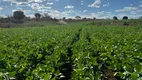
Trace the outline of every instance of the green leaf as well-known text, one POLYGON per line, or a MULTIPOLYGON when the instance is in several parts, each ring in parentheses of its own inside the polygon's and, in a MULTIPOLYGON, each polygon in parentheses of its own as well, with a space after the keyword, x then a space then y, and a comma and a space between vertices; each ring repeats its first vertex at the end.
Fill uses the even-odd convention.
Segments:
POLYGON ((46 74, 44 77, 44 80, 50 80, 50 74, 46 74))
POLYGON ((141 72, 142 70, 142 66, 135 66, 136 73, 137 72, 141 72))
POLYGON ((134 72, 134 73, 131 74, 131 76, 132 80, 136 80, 138 78, 138 74, 134 72))
POLYGON ((42 54, 38 54, 38 58, 39 60, 42 56, 42 54))
POLYGON ((10 77, 14 77, 16 73, 14 70, 13 72, 9 72, 10 77))
POLYGON ((0 80, 3 80, 3 73, 0 72, 0 80))

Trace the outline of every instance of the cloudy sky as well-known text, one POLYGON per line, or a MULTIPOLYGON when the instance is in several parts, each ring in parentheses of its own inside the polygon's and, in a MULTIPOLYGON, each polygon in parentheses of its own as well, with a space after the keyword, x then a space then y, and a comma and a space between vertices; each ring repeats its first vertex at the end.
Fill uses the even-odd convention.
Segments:
POLYGON ((69 18, 69 17, 73 18, 75 16, 79 15, 82 17, 88 17, 105 18, 111 18, 114 16, 116 16, 121 19, 122 17, 126 15, 127 16, 130 18, 137 18, 141 16, 142 16, 142 0, 0 0, 0 16, 4 16, 13 15, 13 11, 18 10, 23 10, 27 17, 28 16, 34 16, 34 13, 48 13, 50 16, 60 18, 65 17, 69 18))

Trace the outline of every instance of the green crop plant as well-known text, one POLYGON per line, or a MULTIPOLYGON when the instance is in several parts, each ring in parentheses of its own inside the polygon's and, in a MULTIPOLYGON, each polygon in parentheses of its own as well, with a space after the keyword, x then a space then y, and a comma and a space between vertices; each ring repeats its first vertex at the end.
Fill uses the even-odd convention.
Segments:
MULTIPOLYGON (((6 29, 0 30, 0 80, 5 80, 3 79, 10 80, 114 80, 112 79, 121 80, 142 80, 142 29, 140 25, 134 26, 124 26, 106 25, 102 25, 96 24, 97 22, 93 24, 89 22, 83 23, 79 23, 55 26, 47 27, 36 27, 16 28, 6 29)), ((107 22, 102 24, 107 24, 107 22)))

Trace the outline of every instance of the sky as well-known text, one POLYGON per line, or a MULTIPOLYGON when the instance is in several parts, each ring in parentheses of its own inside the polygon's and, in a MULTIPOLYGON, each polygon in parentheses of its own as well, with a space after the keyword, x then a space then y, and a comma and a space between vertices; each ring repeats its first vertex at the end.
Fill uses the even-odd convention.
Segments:
POLYGON ((52 17, 60 18, 64 17, 69 18, 73 18, 76 16, 86 17, 91 18, 95 17, 101 19, 106 19, 110 18, 110 20, 113 16, 117 16, 120 19, 122 19, 123 16, 127 16, 130 18, 140 18, 138 17, 142 16, 142 0, 0 0, 0 16, 9 16, 13 15, 13 12, 17 10, 22 10, 25 14, 27 16, 34 17, 34 14, 37 13, 44 14, 42 13, 47 13, 52 17))

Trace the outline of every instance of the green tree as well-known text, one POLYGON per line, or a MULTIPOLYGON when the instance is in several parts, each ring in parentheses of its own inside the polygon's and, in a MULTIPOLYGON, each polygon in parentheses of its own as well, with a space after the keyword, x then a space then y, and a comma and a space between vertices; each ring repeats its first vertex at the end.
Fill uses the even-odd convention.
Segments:
POLYGON ((38 21, 40 19, 41 15, 42 14, 36 13, 35 12, 36 21, 38 21))
POLYGON ((79 16, 74 17, 77 19, 81 19, 81 17, 79 16))
POLYGON ((114 15, 113 20, 117 20, 119 19, 115 16, 114 15))
POLYGON ((61 18, 64 20, 67 18, 65 17, 61 18))
POLYGON ((142 19, 142 15, 141 17, 138 18, 141 19, 142 19))
POLYGON ((19 21, 23 19, 25 16, 23 11, 15 11, 13 15, 13 17, 19 21))
POLYGON ((124 16, 123 19, 126 20, 129 18, 126 16, 124 16))
POLYGON ((46 20, 48 20, 52 19, 50 15, 47 14, 49 13, 44 13, 42 17, 46 20))
POLYGON ((94 21, 96 18, 97 17, 93 17, 94 21))

